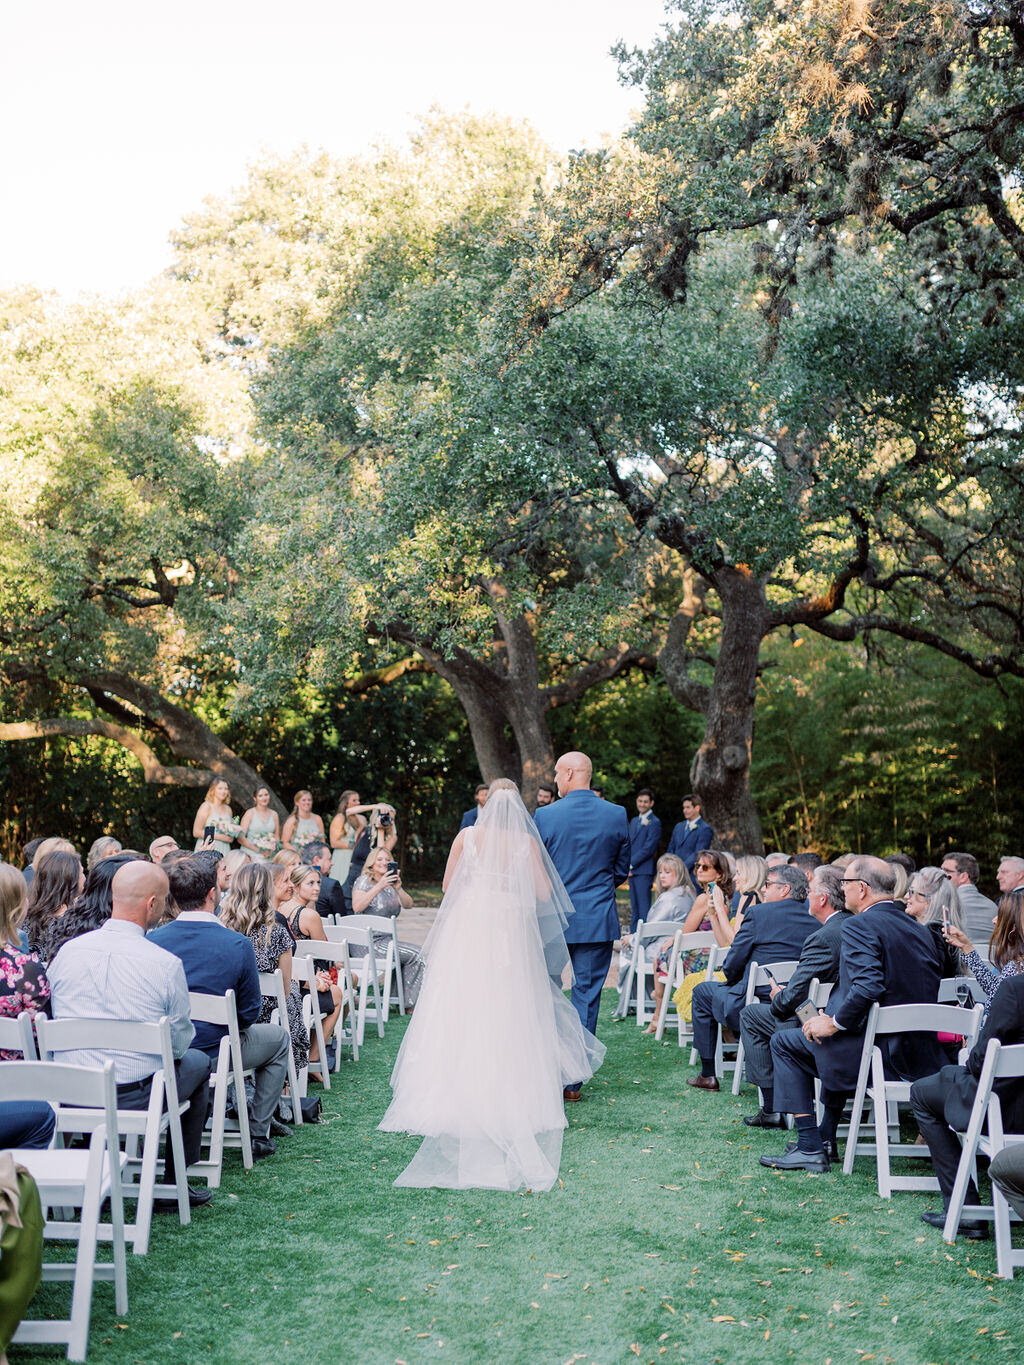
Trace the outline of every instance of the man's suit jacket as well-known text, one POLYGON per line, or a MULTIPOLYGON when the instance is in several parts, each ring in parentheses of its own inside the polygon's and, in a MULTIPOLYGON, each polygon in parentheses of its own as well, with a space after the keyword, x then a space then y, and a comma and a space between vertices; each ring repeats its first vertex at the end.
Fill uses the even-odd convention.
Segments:
MULTIPOLYGON (((728 1012, 731 1027, 738 1031, 739 1013, 744 1004, 750 963, 756 960, 760 966, 772 962, 798 959, 805 942, 818 924, 809 914, 806 902, 787 898, 752 906, 746 913, 723 965, 730 1002, 728 1012)), ((762 988, 758 990, 758 998, 767 999, 769 990, 762 988)))
MULTIPOLYGON (((243 1031, 258 1021, 263 1002, 254 947, 249 939, 219 923, 211 916, 193 917, 191 912, 150 932, 148 939, 181 959, 189 992, 222 995, 229 989, 235 992, 239 1030, 243 1031)), ((225 1027, 199 1022, 195 1027, 194 1047, 216 1058, 221 1037, 227 1032, 225 1027)))
MULTIPOLYGON (((823 1041, 817 1053, 818 1073, 828 1090, 849 1092, 856 1087, 865 1028, 871 1005, 877 1001, 882 1006, 936 1002, 942 971, 941 954, 930 928, 918 923, 893 901, 882 901, 851 918, 843 925, 838 982, 826 1009, 843 1031, 823 1041)), ((947 1060, 935 1034, 913 1034, 879 1040, 889 1068, 908 1081, 937 1072, 947 1060)))
MULTIPOLYGON (((992 998, 982 1030, 968 1057, 965 1067, 945 1067, 942 1073, 950 1084, 951 1092, 945 1103, 945 1115, 948 1123, 962 1131, 968 1124, 988 1044, 991 1038, 996 1038, 1005 1046, 1024 1044, 1024 975, 1003 978, 992 998)), ((1024 1082, 1017 1077, 995 1082, 994 1088, 1000 1099, 1005 1132, 1024 1132, 1024 1082)))
POLYGON ((807 938, 800 953, 799 964, 789 982, 771 1001, 771 1012, 779 1019, 791 1018, 808 997, 809 984, 815 977, 821 982, 837 982, 843 924, 853 918, 852 912, 844 910, 830 915, 826 922, 807 938))
POLYGON ((637 876, 649 873, 653 877, 662 830, 661 822, 652 812, 645 823, 639 815, 630 820, 628 828, 630 843, 630 873, 637 876))
POLYGON ((993 930, 993 923, 997 910, 996 903, 987 898, 972 883, 968 883, 956 888, 963 913, 964 929, 968 937, 976 948, 983 948, 990 940, 993 930))
POLYGON ((348 913, 342 893, 341 884, 335 879, 328 875, 323 875, 321 879, 320 891, 315 906, 317 912, 323 918, 330 914, 343 915, 348 913))
POLYGON ((621 932, 615 903, 615 888, 626 877, 629 866, 629 840, 627 815, 624 807, 607 802, 586 789, 570 791, 557 802, 537 810, 534 818, 542 840, 566 888, 575 911, 566 929, 566 941, 572 944, 612 942, 621 932))
POLYGON ((686 866, 692 877, 698 853, 709 847, 713 838, 713 828, 702 818, 698 818, 696 826, 691 830, 685 821, 678 822, 673 830, 667 851, 680 857, 686 866))
POLYGON ((463 813, 459 828, 464 829, 475 825, 477 821, 479 809, 477 805, 463 813))

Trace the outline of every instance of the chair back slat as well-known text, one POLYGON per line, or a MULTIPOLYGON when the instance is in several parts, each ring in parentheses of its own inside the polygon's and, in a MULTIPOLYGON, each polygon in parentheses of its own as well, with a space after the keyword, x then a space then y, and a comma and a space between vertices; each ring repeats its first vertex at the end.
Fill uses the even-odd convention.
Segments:
POLYGON ((112 1132, 116 1140, 116 1112, 113 1062, 107 1062, 101 1067, 84 1067, 49 1061, 12 1061, 0 1063, 0 1093, 6 1101, 44 1100, 49 1103, 82 1108, 108 1108, 108 1103, 115 1113, 112 1132))

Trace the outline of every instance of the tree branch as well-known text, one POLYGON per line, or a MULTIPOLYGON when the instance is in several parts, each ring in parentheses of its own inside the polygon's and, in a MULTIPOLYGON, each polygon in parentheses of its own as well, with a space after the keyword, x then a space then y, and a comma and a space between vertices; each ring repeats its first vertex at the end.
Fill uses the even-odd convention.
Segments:
POLYGON ((136 733, 121 726, 99 719, 60 717, 32 721, 0 723, 0 740, 9 741, 40 739, 52 736, 98 736, 114 741, 133 754, 142 766, 145 780, 152 784, 199 787, 208 786, 217 775, 211 770, 163 765, 153 751, 136 733))

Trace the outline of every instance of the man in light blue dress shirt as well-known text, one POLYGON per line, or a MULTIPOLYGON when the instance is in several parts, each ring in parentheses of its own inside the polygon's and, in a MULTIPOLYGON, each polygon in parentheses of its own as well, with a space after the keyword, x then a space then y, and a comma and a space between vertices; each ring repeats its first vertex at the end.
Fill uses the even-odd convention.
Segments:
MULTIPOLYGON (((165 1015, 169 1018, 179 1099, 190 1106, 181 1119, 184 1152, 188 1165, 199 1158, 209 1096, 210 1058, 189 1046, 194 1036, 185 974, 180 959, 146 939, 146 930, 157 923, 164 911, 169 881, 161 867, 140 860, 127 863, 116 872, 112 885, 113 908, 110 919, 98 929, 65 942, 48 967, 53 1017, 156 1022, 165 1015)), ((118 1107, 142 1110, 148 1106, 153 1073, 161 1067, 160 1055, 118 1050, 107 1052, 83 1049, 61 1054, 61 1061, 74 1065, 99 1066, 109 1060, 114 1063, 118 1107)), ((191 1205, 210 1203, 209 1190, 190 1191, 191 1205)), ((173 1156, 169 1149, 165 1160, 165 1182, 174 1183, 173 1156)))

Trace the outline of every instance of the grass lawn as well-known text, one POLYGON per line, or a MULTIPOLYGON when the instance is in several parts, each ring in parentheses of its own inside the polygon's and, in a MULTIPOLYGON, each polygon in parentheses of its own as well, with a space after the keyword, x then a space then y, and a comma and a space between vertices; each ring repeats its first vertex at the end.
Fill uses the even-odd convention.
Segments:
MULTIPOLYGON (((280 1143, 278 1155, 245 1174, 234 1153, 212 1208, 198 1211, 189 1230, 159 1217, 148 1257, 129 1259, 130 1312, 122 1320, 113 1315, 111 1286, 97 1286, 89 1362, 302 1362, 574 1362, 684 1361, 955 1362, 1020 1359, 1024 1337, 1024 1276, 1011 1284, 995 1279, 994 1243, 946 1245, 917 1216, 937 1200, 909 1193, 879 1200, 867 1159, 852 1178, 775 1174, 757 1165, 757 1154, 780 1144, 780 1134, 752 1134, 739 1121, 757 1103, 749 1087, 740 1098, 695 1092, 685 1086, 687 1053, 642 1037, 632 1021, 611 1023, 612 992, 607 992, 600 1030, 609 1054, 582 1104, 570 1108, 559 1186, 544 1195, 396 1190, 391 1185, 419 1141, 375 1131, 389 1094, 386 1083, 405 1021, 392 1019, 384 1042, 368 1042, 359 1064, 346 1063, 325 1101, 325 1122, 280 1143)), ((14 1349, 11 1362, 59 1359, 56 1349, 14 1349)))

